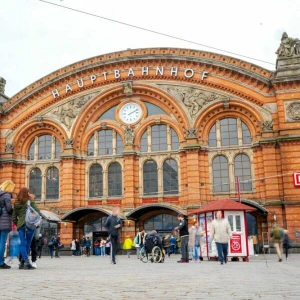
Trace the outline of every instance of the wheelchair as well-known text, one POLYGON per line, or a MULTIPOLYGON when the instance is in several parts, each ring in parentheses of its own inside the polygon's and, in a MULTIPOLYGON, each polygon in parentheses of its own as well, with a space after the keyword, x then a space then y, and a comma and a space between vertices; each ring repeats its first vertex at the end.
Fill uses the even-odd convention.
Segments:
POLYGON ((140 260, 145 263, 149 262, 150 261, 152 263, 163 263, 165 255, 164 254, 164 250, 163 250, 158 246, 154 246, 150 252, 146 250, 145 246, 141 248, 140 255, 140 260))

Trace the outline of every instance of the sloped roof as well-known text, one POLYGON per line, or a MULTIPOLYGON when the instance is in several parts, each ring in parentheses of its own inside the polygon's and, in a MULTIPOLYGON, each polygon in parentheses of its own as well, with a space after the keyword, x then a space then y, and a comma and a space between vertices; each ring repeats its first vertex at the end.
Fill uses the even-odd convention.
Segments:
POLYGON ((189 213, 189 215, 197 214, 221 210, 234 211, 248 211, 246 212, 252 211, 256 211, 256 208, 252 207, 236 201, 228 199, 223 199, 225 200, 214 200, 200 208, 200 209, 193 212, 189 213))

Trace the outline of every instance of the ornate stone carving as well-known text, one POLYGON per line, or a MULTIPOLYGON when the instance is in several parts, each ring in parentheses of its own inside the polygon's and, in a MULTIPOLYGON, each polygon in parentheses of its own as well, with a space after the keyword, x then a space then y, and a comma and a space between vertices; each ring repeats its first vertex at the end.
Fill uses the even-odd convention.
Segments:
POLYGON ((64 144, 66 149, 74 148, 73 147, 75 139, 66 139, 65 141, 64 139, 64 144))
POLYGON ((259 122, 262 127, 262 130, 265 131, 272 131, 273 129, 273 120, 269 121, 265 121, 259 122))
POLYGON ((7 143, 5 146, 5 153, 13 153, 15 145, 10 143, 7 143))
POLYGON ((187 139, 196 138, 197 138, 196 134, 197 132, 197 128, 187 128, 189 129, 185 129, 186 134, 187 138, 187 139))
POLYGON ((297 121, 300 120, 300 103, 299 101, 295 101, 290 103, 286 106, 286 115, 289 119, 293 121, 297 121))
POLYGON ((131 81, 127 81, 122 83, 123 87, 123 93, 127 96, 132 96, 133 92, 132 87, 132 83, 131 81))
POLYGON ((4 78, 0 77, 0 93, 4 94, 5 90, 6 80, 4 78))
POLYGON ((125 135, 125 144, 128 145, 133 145, 134 136, 134 132, 132 128, 128 127, 125 130, 124 137, 125 135))
POLYGON ((228 109, 230 107, 229 98, 224 98, 222 99, 223 101, 223 105, 225 109, 228 109))
POLYGON ((104 131, 107 127, 107 122, 102 122, 100 123, 101 129, 104 129, 104 131))
POLYGON ((43 119, 42 115, 41 117, 40 115, 38 118, 37 116, 37 121, 39 126, 42 127, 44 126, 43 119))
POLYGON ((56 108, 52 111, 53 114, 57 116, 61 123, 62 123, 69 129, 70 129, 76 117, 77 117, 82 106, 92 98, 94 97, 94 93, 89 95, 85 95, 78 98, 72 100, 56 108))
POLYGON ((300 48, 299 39, 296 39, 288 37, 287 33, 285 31, 282 35, 281 42, 279 47, 275 53, 279 56, 277 57, 289 57, 297 55, 300 55, 300 48))

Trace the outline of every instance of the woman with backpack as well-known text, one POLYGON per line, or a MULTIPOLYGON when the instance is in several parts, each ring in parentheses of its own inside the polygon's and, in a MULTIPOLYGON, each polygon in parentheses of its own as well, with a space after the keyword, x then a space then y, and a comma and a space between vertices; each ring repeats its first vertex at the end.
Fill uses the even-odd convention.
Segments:
POLYGON ((13 223, 17 225, 17 230, 18 230, 21 242, 21 246, 20 248, 22 259, 18 269, 23 269, 30 270, 35 269, 30 262, 28 257, 30 250, 30 246, 36 229, 32 229, 27 226, 25 221, 26 213, 28 206, 28 200, 30 205, 35 211, 39 213, 40 211, 34 201, 34 196, 29 194, 29 189, 23 186, 20 190, 17 196, 17 199, 15 203, 14 208, 12 219, 13 223))
POLYGON ((13 192, 15 185, 12 181, 8 180, 1 184, 0 189, 0 269, 10 269, 11 267, 7 265, 4 261, 4 255, 8 233, 11 231, 12 225, 12 216, 11 218, 12 210, 12 204, 11 200, 12 196, 11 193, 13 192))

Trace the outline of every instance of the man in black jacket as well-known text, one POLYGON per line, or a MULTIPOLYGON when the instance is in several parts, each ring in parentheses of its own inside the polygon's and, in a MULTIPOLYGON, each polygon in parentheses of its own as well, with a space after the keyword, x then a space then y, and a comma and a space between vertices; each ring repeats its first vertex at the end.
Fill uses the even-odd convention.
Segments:
POLYGON ((179 231, 179 235, 181 240, 181 251, 182 257, 180 261, 177 262, 180 263, 189 263, 189 256, 188 247, 189 237, 188 226, 187 222, 182 214, 179 214, 178 217, 179 222, 180 222, 178 227, 175 228, 175 230, 179 231))
POLYGON ((111 253, 112 263, 115 264, 116 264, 115 256, 116 254, 118 241, 120 228, 122 227, 122 219, 118 216, 120 212, 120 209, 117 207, 116 206, 113 210, 112 215, 108 217, 105 223, 105 227, 107 228, 109 234, 109 238, 111 243, 111 253))

